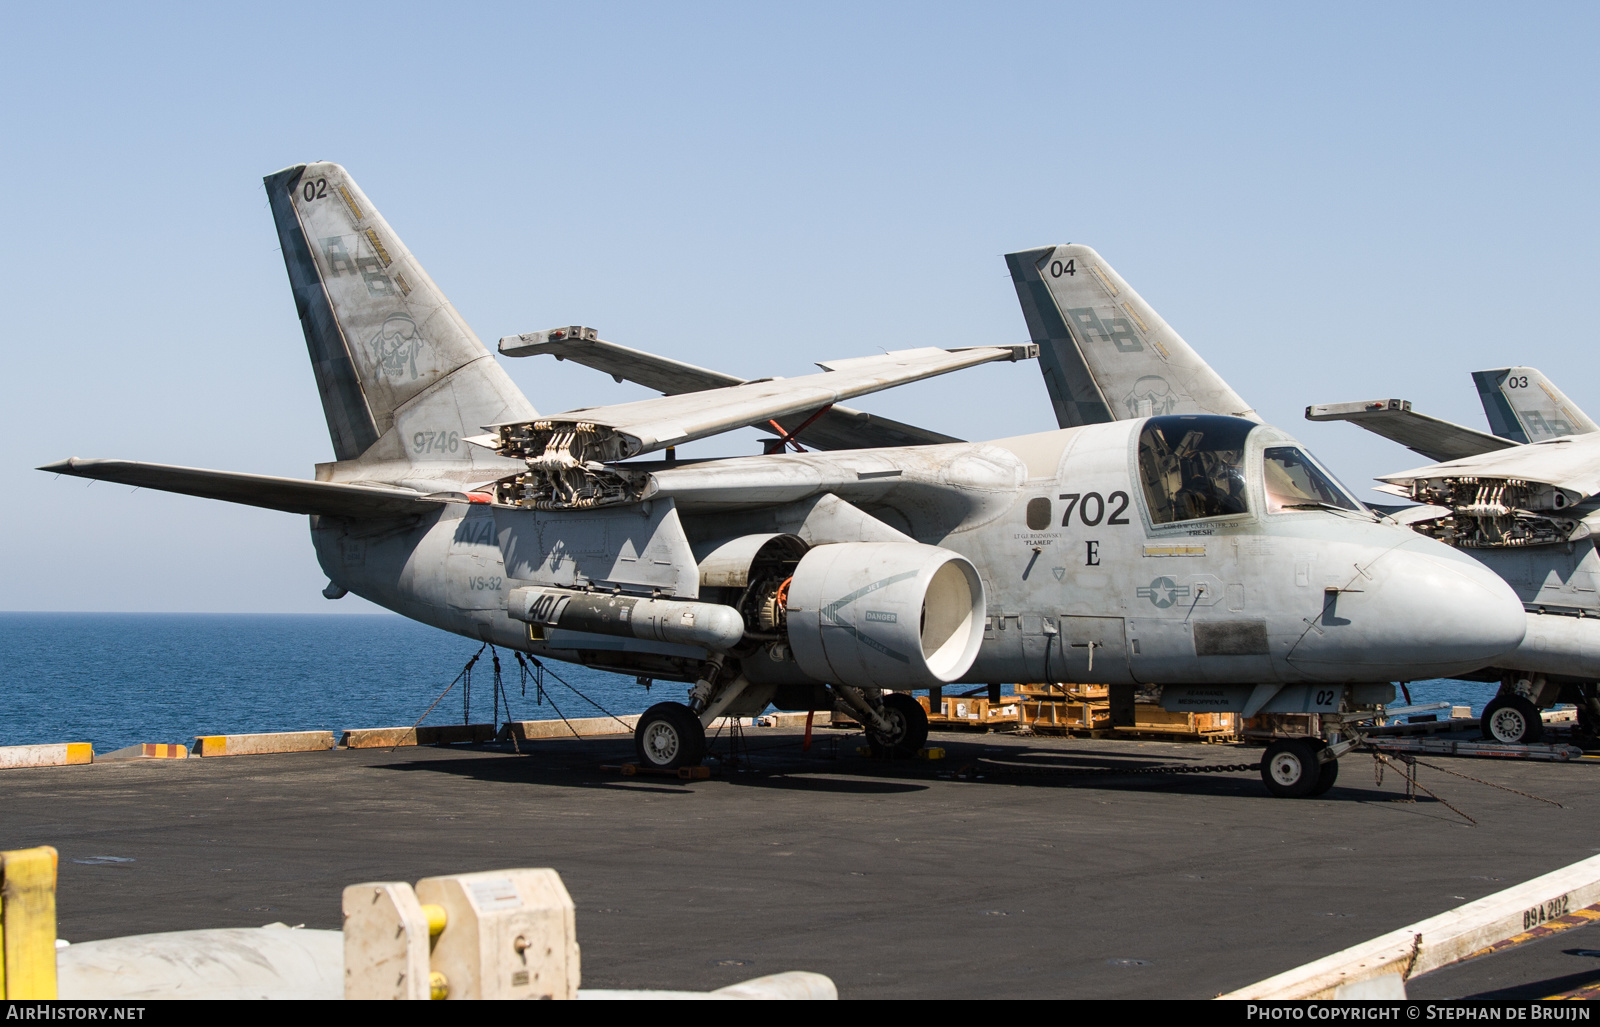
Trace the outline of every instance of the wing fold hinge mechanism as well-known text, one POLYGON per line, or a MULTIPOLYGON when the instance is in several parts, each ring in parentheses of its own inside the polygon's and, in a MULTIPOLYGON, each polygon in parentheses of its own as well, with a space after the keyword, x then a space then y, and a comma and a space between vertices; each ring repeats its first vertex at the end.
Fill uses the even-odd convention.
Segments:
MULTIPOLYGON (((527 470, 496 483, 498 502, 535 509, 579 509, 640 501, 649 483, 649 473, 618 465, 620 461, 752 425, 770 424, 781 429, 780 418, 803 417, 800 427, 779 435, 784 445, 843 400, 991 362, 1033 359, 1038 351, 1034 344, 944 349, 925 347, 819 363, 822 372, 790 379, 759 379, 717 388, 611 406, 582 408, 538 420, 489 426, 490 434, 467 440, 526 463, 527 470)), ((536 333, 524 349, 552 346, 550 332, 536 333)), ((576 328, 563 330, 586 336, 588 329, 576 328)))
POLYGON ((496 502, 533 509, 581 509, 637 502, 648 482, 647 473, 609 465, 638 453, 637 440, 608 427, 587 421, 541 420, 496 426, 495 434, 471 440, 490 447, 501 455, 525 460, 527 470, 494 483, 496 502))

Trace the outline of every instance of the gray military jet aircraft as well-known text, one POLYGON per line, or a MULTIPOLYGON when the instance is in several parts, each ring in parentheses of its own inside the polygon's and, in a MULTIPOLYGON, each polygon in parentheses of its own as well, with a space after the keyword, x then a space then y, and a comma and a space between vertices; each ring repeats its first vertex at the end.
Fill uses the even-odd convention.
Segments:
MULTIPOLYGON (((522 396, 343 168, 322 163, 290 167, 264 180, 337 457, 309 481, 123 461, 70 459, 41 469, 306 514, 330 599, 351 591, 408 617, 494 644, 589 666, 691 684, 687 702, 656 704, 640 720, 635 739, 640 760, 664 768, 700 761, 710 719, 766 709, 848 709, 882 753, 914 754, 926 736, 926 718, 910 690, 1025 680, 1190 683, 1166 689, 1188 709, 1317 712, 1332 726, 1390 699, 1395 676, 1452 674, 1480 666, 1519 644, 1525 624, 1515 594, 1477 561, 1365 510, 1287 434, 1252 419, 1153 405, 1139 417, 987 442, 936 442, 924 431, 840 409, 837 401, 982 362, 1031 356, 1031 346, 909 351, 825 363, 820 375, 759 381, 542 416, 522 396), (865 447, 692 461, 672 458, 675 444, 768 421, 786 446, 814 431, 832 444, 865 447)), ((1290 738, 1269 748, 1262 776, 1276 795, 1307 795, 1332 786, 1339 747, 1290 738)), ((1159 321, 1138 306, 1125 323, 1101 321, 1117 346, 1156 344, 1159 321)), ((503 350, 575 341, 565 331, 506 340, 503 350)))
MULTIPOLYGON (((1589 537, 1600 494, 1600 428, 1536 369, 1520 367, 1476 372, 1473 376, 1494 435, 1413 412, 1408 401, 1392 399, 1308 407, 1308 420, 1349 420, 1442 463, 1384 477, 1378 489, 1431 505, 1384 509, 1397 522, 1452 545, 1496 571, 1516 590, 1528 609, 1524 642, 1489 667, 1456 677, 1503 682, 1500 694, 1484 709, 1484 736, 1501 741, 1536 741, 1542 728, 1535 707, 1572 700, 1600 725, 1600 620, 1595 588, 1600 560, 1589 537)), ((1225 413, 1254 418, 1254 412, 1090 247, 1065 245, 1007 255, 1059 423, 1064 426, 1164 413, 1225 413)))
POLYGON ((1522 644, 1470 679, 1500 682, 1498 694, 1485 707, 1481 720, 1484 737, 1504 742, 1535 742, 1543 731, 1538 710, 1563 700, 1578 705, 1581 729, 1594 736, 1600 726, 1600 559, 1594 535, 1600 527, 1600 427, 1534 367, 1509 367, 1472 373, 1493 435, 1415 412, 1409 400, 1393 399, 1308 406, 1309 420, 1346 420, 1399 443, 1437 463, 1380 477, 1379 489, 1423 505, 1397 510, 1394 517, 1418 531, 1462 550, 1499 574, 1516 590, 1527 611, 1528 626, 1522 644))

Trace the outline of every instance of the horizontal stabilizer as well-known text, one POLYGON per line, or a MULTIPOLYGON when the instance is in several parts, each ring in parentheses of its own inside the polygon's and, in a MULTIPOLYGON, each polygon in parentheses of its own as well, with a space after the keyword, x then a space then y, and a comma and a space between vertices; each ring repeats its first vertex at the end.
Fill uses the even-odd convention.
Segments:
MULTIPOLYGON (((517 357, 546 354, 599 370, 619 381, 630 381, 670 396, 745 385, 746 379, 598 339, 593 329, 576 326, 502 338, 498 349, 504 356, 517 357)), ((812 448, 828 450, 945 444, 964 440, 842 406, 835 406, 804 428, 798 440, 812 448)), ((803 425, 806 415, 789 415, 772 418, 788 433, 803 425)))
POLYGON ((72 458, 38 468, 39 470, 299 514, 350 517, 414 516, 437 509, 441 499, 430 499, 412 491, 119 460, 72 458))
POLYGON ((1415 412, 1408 400, 1387 399, 1372 401, 1313 405, 1306 408, 1306 419, 1313 421, 1344 420, 1398 443, 1432 460, 1445 461, 1480 455, 1516 445, 1507 439, 1415 412))
MULTIPOLYGON (((718 389, 609 406, 578 409, 543 417, 529 425, 519 423, 497 427, 517 435, 531 426, 542 448, 545 435, 575 431, 580 435, 605 436, 584 444, 593 452, 591 459, 618 460, 788 416, 808 417, 844 399, 867 394, 989 362, 1032 358, 1038 351, 1031 345, 957 349, 919 348, 841 362, 841 369, 789 379, 766 379, 718 389)), ((535 439, 518 444, 525 449, 535 439)))

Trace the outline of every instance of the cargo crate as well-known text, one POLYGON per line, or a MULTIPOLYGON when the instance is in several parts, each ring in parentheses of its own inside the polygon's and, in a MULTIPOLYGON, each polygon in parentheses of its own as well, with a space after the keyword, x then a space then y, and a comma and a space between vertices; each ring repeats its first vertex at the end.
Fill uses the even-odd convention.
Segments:
POLYGON ((917 700, 928 713, 930 727, 942 729, 967 727, 979 728, 1018 723, 1020 715, 1021 698, 1017 696, 1003 696, 998 703, 991 703, 986 697, 942 697, 939 710, 933 710, 927 696, 918 696, 917 700))
POLYGON ((1104 699, 1109 698, 1109 686, 1101 685, 1066 683, 1029 683, 1017 685, 1017 691, 1023 698, 1053 699, 1066 701, 1104 699))
POLYGON ((1105 702, 1070 702, 1024 699, 1020 704, 1020 723, 1040 733, 1082 733, 1110 729, 1110 713, 1109 704, 1105 702))
POLYGON ((1237 713, 1211 713, 1169 712, 1153 705, 1139 704, 1135 706, 1135 725, 1116 727, 1118 733, 1175 736, 1206 741, 1230 740, 1238 736, 1240 729, 1240 719, 1237 713))

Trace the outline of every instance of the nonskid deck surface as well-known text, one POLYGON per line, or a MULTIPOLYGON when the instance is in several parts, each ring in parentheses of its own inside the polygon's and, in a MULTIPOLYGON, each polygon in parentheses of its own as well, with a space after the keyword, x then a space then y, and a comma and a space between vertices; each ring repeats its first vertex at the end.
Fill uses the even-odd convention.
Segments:
MULTIPOLYGON (((5 848, 48 843, 60 849, 59 935, 73 941, 170 930, 284 923, 338 929, 340 889, 350 883, 515 866, 554 866, 577 901, 585 986, 709 989, 762 973, 801 968, 831 975, 844 997, 1212 997, 1594 854, 1589 830, 1600 803, 1590 766, 1443 760, 1439 764, 1563 803, 1557 808, 1424 768, 1421 782, 1479 821, 1473 828, 1436 801, 1406 802, 1393 770, 1375 787, 1369 757, 1346 757, 1339 784, 1321 800, 1272 800, 1253 771, 1190 774, 1028 773, 955 780, 953 770, 998 765, 1085 770, 1255 763, 1259 747, 934 733, 946 760, 888 765, 856 757, 860 736, 819 729, 809 756, 795 733, 750 732, 748 771, 697 781, 625 776, 603 768, 633 759, 628 737, 538 742, 519 755, 495 749, 406 748, 105 764, 7 772, 0 779, 5 848)), ((1513 986, 1551 993, 1600 976, 1600 946, 1600 928, 1584 928, 1410 982, 1416 997, 1466 996, 1513 986)))

